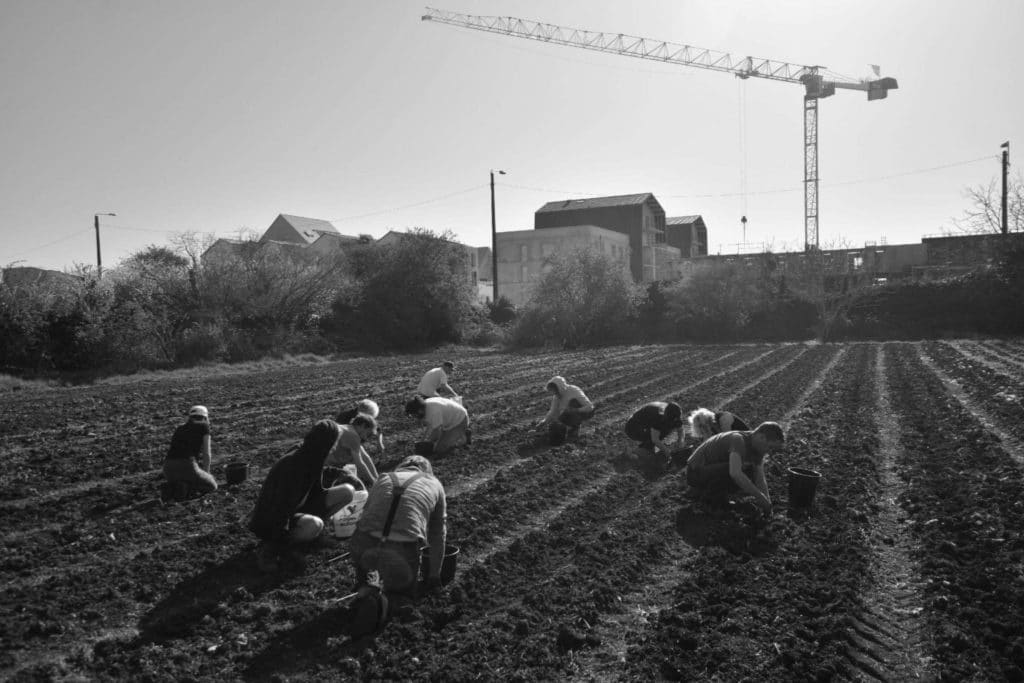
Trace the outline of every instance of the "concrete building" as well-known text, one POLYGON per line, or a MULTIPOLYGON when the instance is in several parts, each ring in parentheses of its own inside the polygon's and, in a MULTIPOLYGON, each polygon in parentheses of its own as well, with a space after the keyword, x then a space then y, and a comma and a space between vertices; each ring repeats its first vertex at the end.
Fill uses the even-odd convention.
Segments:
POLYGON ((554 201, 547 203, 535 212, 535 230, 544 230, 574 226, 593 226, 624 234, 628 239, 630 272, 636 282, 650 282, 656 280, 673 278, 678 272, 681 253, 680 247, 666 242, 666 213, 652 193, 554 201))
POLYGON ((516 307, 525 304, 529 299, 533 283, 544 270, 546 259, 555 254, 569 254, 578 249, 597 251, 620 261, 624 270, 630 272, 631 251, 628 234, 592 225, 575 225, 541 229, 501 232, 497 233, 499 295, 508 298, 516 307))

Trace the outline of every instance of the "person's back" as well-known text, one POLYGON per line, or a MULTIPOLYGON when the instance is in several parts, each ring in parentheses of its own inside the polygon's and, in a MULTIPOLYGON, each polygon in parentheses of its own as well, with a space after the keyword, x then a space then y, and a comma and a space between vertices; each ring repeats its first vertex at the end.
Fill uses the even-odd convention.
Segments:
POLYGON ((417 389, 417 393, 426 397, 435 397, 439 396, 438 389, 447 384, 448 380, 447 375, 442 367, 436 367, 426 372, 420 382, 417 389))
POLYGON ((200 457, 204 437, 212 434, 208 422, 189 420, 177 427, 173 433, 168 451, 165 460, 188 459, 196 459, 200 457))
MULTIPOLYGON (((431 475, 422 475, 406 488, 399 502, 389 535, 394 541, 414 541, 418 539, 425 541, 429 539, 430 519, 444 518, 445 491, 441 482, 431 475)), ((393 499, 394 483, 389 473, 378 478, 371 489, 362 516, 357 524, 357 528, 379 538, 383 532, 393 499)), ((406 486, 419 470, 407 469, 394 471, 400 486, 406 486)))
POLYGON ((717 465, 728 464, 730 454, 734 448, 741 449, 741 456, 745 464, 753 464, 753 458, 757 456, 750 444, 751 433, 747 431, 742 432, 730 431, 713 435, 702 442, 693 452, 687 460, 687 467, 700 468, 717 465))
POLYGON ((441 429, 446 431, 454 428, 468 418, 468 412, 462 405, 452 400, 441 397, 434 397, 424 400, 425 414, 424 421, 428 427, 441 429))

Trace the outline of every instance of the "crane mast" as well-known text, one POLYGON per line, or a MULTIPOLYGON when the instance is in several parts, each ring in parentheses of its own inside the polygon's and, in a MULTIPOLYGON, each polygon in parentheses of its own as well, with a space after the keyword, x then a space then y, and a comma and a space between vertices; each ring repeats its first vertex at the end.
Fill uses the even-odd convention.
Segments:
POLYGON ((757 78, 801 84, 805 87, 804 104, 804 180, 805 250, 818 249, 818 100, 833 95, 836 89, 866 90, 869 100, 886 99, 889 89, 898 89, 897 80, 888 77, 871 80, 857 80, 834 74, 821 66, 810 66, 748 56, 736 57, 728 53, 691 46, 626 35, 583 30, 510 17, 467 15, 427 7, 422 19, 471 29, 608 53, 729 73, 743 79, 757 78))

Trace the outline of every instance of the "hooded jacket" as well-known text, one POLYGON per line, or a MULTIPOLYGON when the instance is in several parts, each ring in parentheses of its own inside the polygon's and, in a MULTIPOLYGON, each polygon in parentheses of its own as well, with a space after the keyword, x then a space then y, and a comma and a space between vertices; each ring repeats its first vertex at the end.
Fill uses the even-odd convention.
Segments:
POLYGON ((593 410, 593 404, 590 400, 578 386, 568 384, 563 376, 553 376, 547 384, 554 384, 558 390, 558 394, 552 397, 551 407, 544 421, 551 422, 557 420, 560 414, 570 407, 570 402, 576 400, 576 408, 586 410, 593 410))
POLYGON ((323 492, 321 478, 325 460, 339 437, 341 428, 333 420, 320 420, 305 437, 301 446, 283 456, 272 466, 265 479, 247 527, 259 538, 271 542, 284 540, 290 519, 302 503, 310 497, 323 492))

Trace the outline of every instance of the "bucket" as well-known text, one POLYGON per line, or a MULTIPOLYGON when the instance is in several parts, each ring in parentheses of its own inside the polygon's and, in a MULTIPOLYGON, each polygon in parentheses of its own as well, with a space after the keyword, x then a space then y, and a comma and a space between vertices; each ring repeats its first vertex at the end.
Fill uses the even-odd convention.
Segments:
POLYGON ((357 490, 354 494, 353 501, 330 517, 327 526, 329 531, 335 538, 344 539, 350 538, 354 533, 357 523, 360 518, 368 498, 368 492, 364 490, 357 490))
POLYGON ((797 467, 792 467, 787 469, 788 479, 788 490, 790 507, 811 507, 821 476, 819 472, 809 469, 797 467))
POLYGON ((417 441, 414 445, 413 452, 415 455, 419 455, 425 457, 429 457, 433 456, 434 443, 430 441, 417 441))
POLYGON ((249 466, 248 463, 240 462, 233 462, 226 465, 225 470, 226 481, 228 485, 234 485, 239 484, 247 479, 249 466))
MULTIPOLYGON (((459 555, 459 547, 451 545, 446 545, 440 574, 440 578, 442 585, 446 585, 454 579, 456 572, 458 553, 459 555)), ((421 566, 424 579, 428 578, 430 574, 430 549, 426 548, 422 551, 421 560, 421 566)))
POLYGON ((560 422, 554 422, 549 425, 548 432, 548 443, 552 446, 559 446, 565 443, 568 433, 568 427, 564 424, 560 422))

